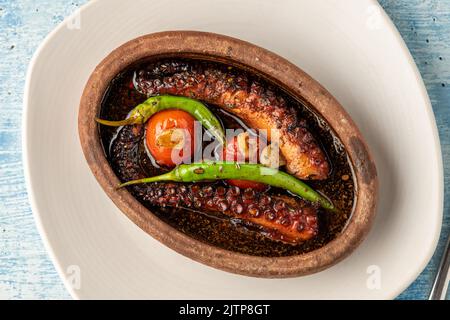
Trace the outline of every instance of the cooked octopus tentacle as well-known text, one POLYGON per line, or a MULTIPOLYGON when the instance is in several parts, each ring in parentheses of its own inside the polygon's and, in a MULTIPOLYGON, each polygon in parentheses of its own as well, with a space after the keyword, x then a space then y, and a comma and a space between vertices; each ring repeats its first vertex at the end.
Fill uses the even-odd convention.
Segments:
MULTIPOLYGON (((237 187, 229 186, 215 186, 211 183, 196 184, 192 183, 184 183, 159 182, 132 186, 131 191, 150 204, 160 206, 180 207, 198 210, 209 213, 219 213, 248 222, 260 227, 264 234, 272 239, 294 244, 314 237, 318 232, 317 207, 299 198, 286 196, 269 196, 263 193, 248 189, 243 190, 237 187)), ((143 174, 136 156, 143 132, 143 126, 125 126, 119 133, 112 146, 111 156, 114 167, 120 179, 127 181, 142 178, 143 174)))
POLYGON ((278 129, 281 152, 286 159, 288 172, 302 179, 324 179, 328 176, 330 169, 326 156, 311 133, 307 129, 305 123, 298 118, 295 110, 287 105, 286 101, 271 88, 261 84, 257 79, 252 79, 244 74, 238 73, 231 69, 217 69, 200 62, 162 63, 148 70, 137 71, 134 81, 135 86, 138 91, 149 96, 164 94, 179 95, 199 99, 223 108, 239 117, 251 127, 267 132, 269 141, 271 129, 278 129))
POLYGON ((266 229, 270 237, 286 242, 295 243, 310 239, 317 234, 317 209, 300 199, 293 201, 287 196, 268 196, 250 189, 243 190, 237 187, 229 186, 222 186, 214 187, 209 184, 205 185, 166 183, 153 183, 142 199, 154 205, 199 209, 206 212, 219 213, 251 222, 266 229))

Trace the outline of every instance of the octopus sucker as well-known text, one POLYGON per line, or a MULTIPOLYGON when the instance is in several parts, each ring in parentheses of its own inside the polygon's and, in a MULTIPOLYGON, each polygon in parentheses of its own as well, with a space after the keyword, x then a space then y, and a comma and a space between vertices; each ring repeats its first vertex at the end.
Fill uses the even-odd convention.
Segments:
POLYGON ((161 63, 137 71, 134 78, 134 86, 140 93, 150 96, 165 94, 183 96, 198 99, 216 105, 237 116, 245 122, 249 127, 266 132, 269 140, 271 139, 271 130, 276 128, 280 141, 280 150, 287 162, 286 167, 288 172, 301 179, 308 180, 324 180, 330 175, 330 166, 326 155, 303 121, 297 115, 296 110, 287 103, 285 99, 277 94, 275 88, 262 84, 257 78, 253 78, 232 68, 216 68, 200 61, 161 63))

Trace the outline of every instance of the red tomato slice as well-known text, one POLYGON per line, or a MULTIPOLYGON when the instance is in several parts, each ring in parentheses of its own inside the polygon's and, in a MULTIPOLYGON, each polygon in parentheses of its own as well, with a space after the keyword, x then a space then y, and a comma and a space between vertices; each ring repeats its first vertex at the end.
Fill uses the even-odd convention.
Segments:
MULTIPOLYGON (((226 145, 223 151, 223 161, 235 161, 242 162, 245 160, 245 156, 240 152, 237 143, 237 137, 232 137, 234 138, 228 140, 226 145)), ((236 186, 243 189, 250 188, 255 190, 262 191, 266 190, 268 186, 265 184, 257 182, 245 180, 230 179, 226 182, 231 185, 236 186)))
POLYGON ((147 124, 146 137, 146 143, 150 152, 158 164, 166 166, 172 167, 188 160, 194 154, 194 128, 195 118, 188 113, 181 110, 169 109, 157 113, 150 118, 147 124))

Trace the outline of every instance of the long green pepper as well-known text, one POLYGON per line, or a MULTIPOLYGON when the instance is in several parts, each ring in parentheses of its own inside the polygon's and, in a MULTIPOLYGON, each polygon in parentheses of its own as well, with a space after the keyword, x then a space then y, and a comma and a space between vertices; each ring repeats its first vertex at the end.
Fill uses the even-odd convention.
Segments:
POLYGON ((303 182, 292 176, 284 172, 258 164, 247 164, 232 162, 203 162, 205 163, 181 164, 171 171, 161 175, 151 177, 127 182, 119 185, 119 188, 135 184, 148 183, 160 181, 191 182, 195 182, 205 180, 234 179, 247 180, 264 183, 268 185, 285 189, 309 201, 318 203, 324 208, 331 211, 337 211, 332 203, 303 182))
POLYGON ((179 109, 187 112, 193 116, 198 121, 223 145, 225 142, 224 132, 220 122, 208 108, 202 103, 194 99, 184 97, 167 95, 162 95, 160 96, 154 96, 149 98, 145 101, 134 108, 126 119, 118 121, 112 121, 96 118, 95 120, 99 123, 108 126, 121 126, 135 124, 143 124, 153 115, 161 110, 170 109, 179 109))

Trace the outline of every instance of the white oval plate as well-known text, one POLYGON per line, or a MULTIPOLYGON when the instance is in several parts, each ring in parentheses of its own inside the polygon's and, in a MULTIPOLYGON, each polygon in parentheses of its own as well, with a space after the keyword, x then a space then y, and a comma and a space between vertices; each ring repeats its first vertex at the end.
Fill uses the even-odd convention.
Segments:
POLYGON ((188 298, 224 299, 393 298, 408 286, 425 267, 435 249, 442 221, 443 181, 440 149, 435 122, 428 97, 417 69, 399 34, 376 2, 369 0, 335 1, 260 1, 256 0, 140 1, 109 0, 90 2, 51 33, 37 51, 30 65, 26 82, 23 142, 24 165, 31 205, 39 228, 47 248, 71 295, 77 298, 188 298), (368 238, 349 258, 327 270, 310 276, 291 279, 271 280, 240 276, 213 269, 186 258, 165 247, 138 228, 119 211, 97 183, 84 159, 78 138, 77 125, 78 104, 86 81, 97 64, 111 51, 125 42, 139 36, 158 31, 183 29, 216 32, 246 40, 278 53, 309 73, 332 92, 351 115, 362 131, 375 158, 380 178, 379 212, 373 229, 368 238))

